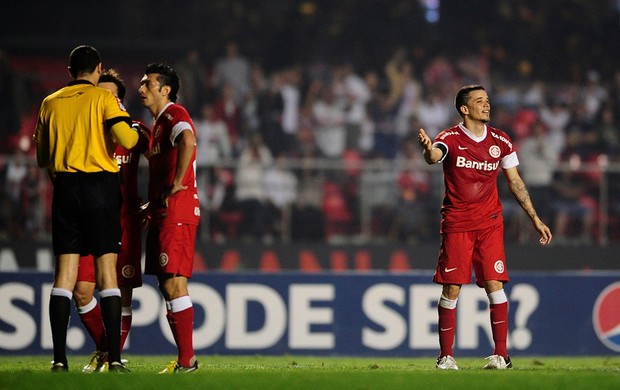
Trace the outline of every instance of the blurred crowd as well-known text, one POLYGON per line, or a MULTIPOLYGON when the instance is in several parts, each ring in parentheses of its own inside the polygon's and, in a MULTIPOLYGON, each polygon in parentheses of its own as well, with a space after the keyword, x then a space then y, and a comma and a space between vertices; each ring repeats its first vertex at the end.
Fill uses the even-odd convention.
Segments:
MULTIPOLYGON (((404 47, 396 47, 381 69, 362 69, 358 64, 346 62, 334 63, 320 61, 267 70, 258 62, 245 57, 237 42, 228 42, 219 58, 206 60, 198 50, 191 50, 174 65, 181 77, 180 103, 187 107, 194 120, 197 133, 198 182, 202 206, 200 239, 218 242, 240 240, 266 243, 307 241, 336 243, 355 242, 420 242, 438 236, 439 208, 443 191, 441 171, 425 165, 415 136, 421 126, 431 137, 460 121, 454 106, 454 94, 463 84, 484 84, 492 103, 491 125, 507 132, 515 142, 520 162, 519 168, 541 217, 550 225, 558 245, 582 245, 620 240, 620 74, 602 74, 596 69, 587 69, 563 83, 536 79, 525 64, 509 76, 493 66, 493 54, 484 49, 464 56, 439 55, 422 59, 404 47)), ((18 83, 26 69, 0 51, 0 179, 5 183, 0 192, 0 240, 15 238, 45 240, 50 238, 50 185, 45 172, 37 168, 30 139, 40 99, 59 85, 46 89, 50 77, 44 73, 28 76, 38 82, 18 83)), ((503 183, 507 239, 525 243, 537 241, 503 183)), ((134 118, 150 123, 135 91, 129 91, 125 103, 134 118)), ((142 74, 122 74, 129 86, 136 85, 142 74)))

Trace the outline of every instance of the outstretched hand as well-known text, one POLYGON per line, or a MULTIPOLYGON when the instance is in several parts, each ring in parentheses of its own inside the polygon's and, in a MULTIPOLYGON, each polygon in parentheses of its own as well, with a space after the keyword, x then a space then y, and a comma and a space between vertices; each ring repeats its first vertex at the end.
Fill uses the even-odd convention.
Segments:
POLYGON ((418 141, 422 148, 427 151, 430 152, 432 148, 432 142, 431 140, 423 128, 420 128, 418 136, 418 141))

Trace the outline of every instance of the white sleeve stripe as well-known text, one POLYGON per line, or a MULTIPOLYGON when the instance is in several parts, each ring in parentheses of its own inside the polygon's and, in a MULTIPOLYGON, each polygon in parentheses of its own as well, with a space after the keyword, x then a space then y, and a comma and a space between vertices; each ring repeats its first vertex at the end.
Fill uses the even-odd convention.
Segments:
POLYGON ((175 141, 177 137, 182 131, 187 130, 191 130, 191 126, 188 122, 184 121, 181 121, 176 124, 173 127, 171 131, 170 137, 170 141, 173 146, 175 145, 175 141))
POLYGON ((513 152, 507 155, 502 158, 501 163, 501 168, 503 169, 507 169, 518 166, 519 165, 519 161, 517 155, 515 151, 513 151, 513 152))

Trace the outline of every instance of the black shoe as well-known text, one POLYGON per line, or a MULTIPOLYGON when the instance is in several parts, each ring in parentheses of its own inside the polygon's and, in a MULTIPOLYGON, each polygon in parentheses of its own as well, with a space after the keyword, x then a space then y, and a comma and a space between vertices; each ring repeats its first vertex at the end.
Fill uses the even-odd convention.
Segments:
POLYGON ((182 366, 177 364, 177 365, 174 370, 174 373, 189 373, 198 370, 198 362, 199 361, 195 360, 193 365, 189 367, 182 366))
POLYGON ((121 373, 126 373, 130 372, 123 363, 116 361, 114 362, 110 362, 108 366, 108 372, 121 373))
POLYGON ((68 370, 68 365, 64 363, 60 362, 54 362, 51 368, 51 372, 67 372, 68 370))
POLYGON ((195 360, 193 365, 189 367, 186 367, 181 365, 176 361, 172 361, 166 366, 167 367, 158 373, 160 374, 167 374, 188 373, 193 372, 197 370, 199 368, 197 359, 195 360))

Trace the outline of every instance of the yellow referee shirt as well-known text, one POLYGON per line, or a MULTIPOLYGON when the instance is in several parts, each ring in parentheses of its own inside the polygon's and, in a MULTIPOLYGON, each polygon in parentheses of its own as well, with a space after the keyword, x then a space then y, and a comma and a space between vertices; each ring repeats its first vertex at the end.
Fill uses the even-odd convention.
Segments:
POLYGON ((39 113, 33 139, 43 151, 49 150, 49 168, 54 172, 118 172, 119 168, 116 160, 113 156, 115 149, 115 143, 109 129, 116 123, 124 121, 130 124, 130 117, 126 110, 117 98, 109 91, 95 86, 90 82, 82 80, 76 80, 71 82, 65 87, 46 97, 42 103, 39 113))

